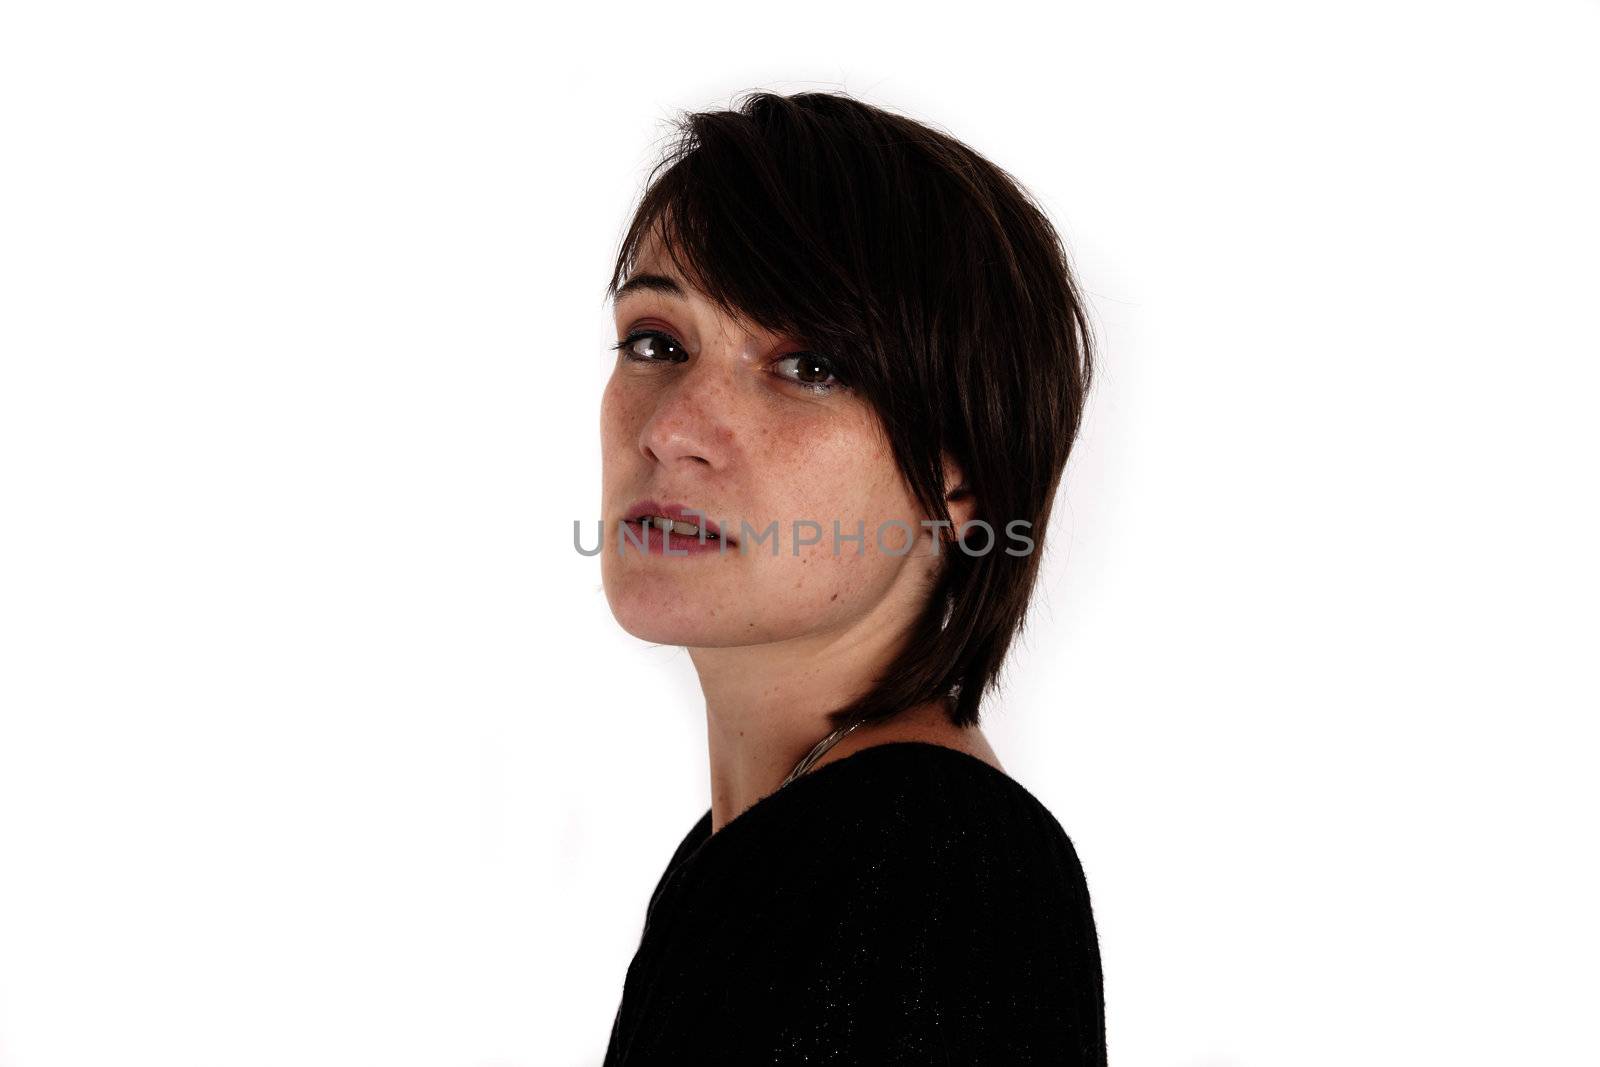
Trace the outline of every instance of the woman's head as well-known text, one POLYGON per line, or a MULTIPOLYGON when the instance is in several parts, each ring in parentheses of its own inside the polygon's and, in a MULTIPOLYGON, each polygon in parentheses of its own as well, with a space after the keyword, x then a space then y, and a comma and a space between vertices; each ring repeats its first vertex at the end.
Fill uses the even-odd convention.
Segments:
POLYGON ((735 110, 689 114, 650 183, 622 242, 608 290, 615 299, 619 357, 602 404, 606 594, 623 628, 647 640, 705 648, 786 641, 819 652, 895 631, 859 698, 833 712, 835 726, 944 699, 957 726, 970 725, 1026 612, 1053 497, 1080 421, 1091 368, 1090 329, 1057 233, 1010 176, 958 142, 919 123, 840 95, 754 93, 735 110), (643 501, 693 508, 723 529, 723 545, 681 557, 636 551, 633 538, 661 534, 619 524, 643 501), (963 548, 948 531, 972 520, 963 548))

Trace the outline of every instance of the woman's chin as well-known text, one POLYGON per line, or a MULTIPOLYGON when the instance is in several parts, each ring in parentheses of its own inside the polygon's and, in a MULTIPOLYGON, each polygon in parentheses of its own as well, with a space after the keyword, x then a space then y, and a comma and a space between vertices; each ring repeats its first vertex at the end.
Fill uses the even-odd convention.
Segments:
POLYGON ((635 615, 613 612, 620 627, 632 636, 647 643, 687 647, 722 647, 751 643, 748 639, 740 640, 733 628, 716 620, 677 618, 669 614, 635 615))
POLYGON ((660 588, 650 591, 634 588, 618 588, 608 583, 606 593, 613 616, 624 631, 639 639, 650 643, 696 647, 708 647, 748 643, 748 636, 741 640, 737 631, 740 626, 726 610, 726 605, 707 604, 705 598, 664 596, 660 588))

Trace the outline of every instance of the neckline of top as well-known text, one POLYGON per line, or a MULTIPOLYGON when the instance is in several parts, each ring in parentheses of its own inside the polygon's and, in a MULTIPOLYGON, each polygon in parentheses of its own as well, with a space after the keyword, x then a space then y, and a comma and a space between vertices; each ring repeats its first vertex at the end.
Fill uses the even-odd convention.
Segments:
POLYGON ((713 841, 724 836, 735 827, 749 824, 752 813, 773 810, 772 801, 781 796, 792 795, 798 787, 803 792, 817 786, 801 786, 804 782, 829 781, 831 771, 837 777, 837 768, 860 767, 866 762, 862 758, 872 753, 906 755, 916 751, 931 749, 957 757, 957 761, 974 765, 1020 788, 1024 788, 1006 772, 970 753, 933 742, 914 740, 896 740, 882 742, 859 749, 841 758, 811 769, 797 778, 759 798, 714 833, 710 829, 713 813, 709 807, 691 832, 688 850, 674 867, 681 866, 700 853, 713 841))

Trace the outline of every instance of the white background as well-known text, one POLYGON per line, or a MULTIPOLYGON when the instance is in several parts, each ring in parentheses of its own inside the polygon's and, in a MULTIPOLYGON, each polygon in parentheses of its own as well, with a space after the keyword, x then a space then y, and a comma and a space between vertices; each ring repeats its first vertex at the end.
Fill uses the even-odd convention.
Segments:
POLYGON ((602 292, 618 237, 676 110, 726 106, 740 89, 842 90, 945 128, 1017 175, 1053 213, 1091 300, 1104 360, 1031 625, 985 724, 1006 769, 1055 812, 1083 856, 1103 940, 1111 1060, 1120 1065, 1597 1064, 1596 647, 1600 240, 1600 8, 1592 2, 1241 4, 601 6, 583 11, 469 3, 76 4, 57 0, 0 11, 0 1067, 598 1065, 655 878, 709 800, 703 710, 683 651, 644 645, 618 630, 570 525, 599 511, 598 401, 615 340, 602 292))

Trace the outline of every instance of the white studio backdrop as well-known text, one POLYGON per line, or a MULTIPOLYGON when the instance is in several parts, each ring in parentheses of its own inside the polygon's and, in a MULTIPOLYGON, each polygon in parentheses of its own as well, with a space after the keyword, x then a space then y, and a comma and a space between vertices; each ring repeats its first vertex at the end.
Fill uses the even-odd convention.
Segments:
POLYGON ((1011 171, 1042 200, 1066 238, 1101 335, 1102 371, 1051 538, 1035 615, 985 725, 1006 768, 1055 812, 1083 855, 1103 942, 1111 1062, 1123 1065, 1600 1064, 1595 761, 1600 239, 1600 7, 1589 1, 872 6, 359 4, 6 4, 0 19, 0 1067, 520 1067, 599 1064, 655 877, 709 799, 703 713, 687 656, 622 634, 570 529, 599 506, 598 402, 615 339, 602 291, 618 237, 675 110, 727 106, 740 90, 841 90, 945 128, 1011 171))

